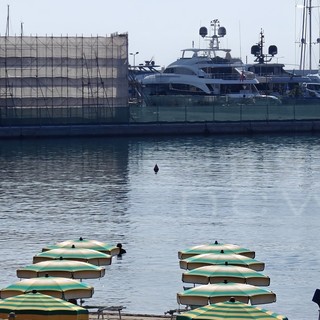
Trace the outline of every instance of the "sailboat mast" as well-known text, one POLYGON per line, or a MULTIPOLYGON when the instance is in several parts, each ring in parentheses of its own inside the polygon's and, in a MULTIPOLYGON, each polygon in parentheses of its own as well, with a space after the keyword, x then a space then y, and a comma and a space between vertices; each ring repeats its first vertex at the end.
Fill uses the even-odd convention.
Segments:
POLYGON ((306 14, 307 0, 304 0, 303 5, 302 25, 301 32, 301 39, 300 46, 301 44, 300 55, 300 70, 305 70, 305 64, 306 46, 306 18, 307 20, 306 14))
POLYGON ((310 72, 312 69, 312 44, 313 46, 312 37, 312 0, 304 0, 302 22, 301 44, 300 63, 300 70, 305 70, 309 69, 310 72), (309 67, 307 64, 307 59, 309 59, 309 67))
POLYGON ((312 8, 312 0, 309 0, 309 5, 308 9, 309 13, 309 69, 311 73, 312 67, 312 16, 311 12, 312 8))

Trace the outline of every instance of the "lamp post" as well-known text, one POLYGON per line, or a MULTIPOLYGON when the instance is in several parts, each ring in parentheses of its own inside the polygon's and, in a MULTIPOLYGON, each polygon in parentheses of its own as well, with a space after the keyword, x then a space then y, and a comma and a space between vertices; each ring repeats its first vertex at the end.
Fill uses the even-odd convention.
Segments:
POLYGON ((135 67, 135 57, 138 53, 139 55, 139 52, 134 52, 136 53, 130 53, 130 55, 133 55, 133 67, 135 67))

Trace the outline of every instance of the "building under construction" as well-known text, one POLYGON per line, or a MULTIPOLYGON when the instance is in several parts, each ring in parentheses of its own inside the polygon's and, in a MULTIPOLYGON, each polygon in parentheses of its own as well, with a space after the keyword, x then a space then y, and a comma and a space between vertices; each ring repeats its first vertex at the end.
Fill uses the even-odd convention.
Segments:
POLYGON ((49 36, 0 36, 0 125, 27 124, 70 124, 103 123, 114 122, 118 116, 125 121, 128 98, 128 34, 115 34, 104 37, 63 36, 59 37, 49 36))

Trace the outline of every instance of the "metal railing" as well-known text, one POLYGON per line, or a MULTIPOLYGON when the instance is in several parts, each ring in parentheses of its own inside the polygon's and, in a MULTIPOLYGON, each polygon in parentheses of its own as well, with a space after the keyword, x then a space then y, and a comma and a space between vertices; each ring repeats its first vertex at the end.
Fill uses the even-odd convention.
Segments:
POLYGON ((252 104, 229 101, 217 104, 209 101, 207 105, 197 105, 195 101, 181 103, 178 101, 172 105, 143 106, 134 104, 122 107, 98 106, 66 107, 44 108, 20 108, 0 107, 0 127, 11 126, 50 125, 59 125, 114 124, 155 123, 169 123, 210 122, 269 121, 320 120, 320 100, 316 103, 311 103, 295 101, 285 104, 281 104, 265 103, 256 105, 252 104))

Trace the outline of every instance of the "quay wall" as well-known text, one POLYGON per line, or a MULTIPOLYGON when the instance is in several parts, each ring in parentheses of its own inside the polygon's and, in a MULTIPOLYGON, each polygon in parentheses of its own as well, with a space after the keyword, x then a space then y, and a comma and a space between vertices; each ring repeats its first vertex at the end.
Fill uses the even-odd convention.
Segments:
POLYGON ((320 120, 302 120, 298 121, 248 121, 234 122, 178 123, 154 123, 132 124, 71 125, 57 125, 35 126, 12 126, 0 127, 0 139, 21 138, 67 137, 96 136, 114 137, 127 136, 164 135, 191 135, 202 134, 206 135, 227 134, 246 134, 269 133, 313 133, 320 132, 320 120))

